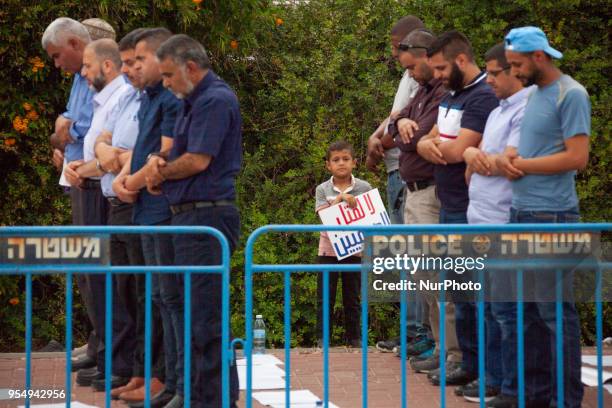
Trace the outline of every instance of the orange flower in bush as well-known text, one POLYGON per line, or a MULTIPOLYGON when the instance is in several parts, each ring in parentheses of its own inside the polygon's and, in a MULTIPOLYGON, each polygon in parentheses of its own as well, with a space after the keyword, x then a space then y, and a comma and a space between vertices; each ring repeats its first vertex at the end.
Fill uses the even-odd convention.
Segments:
POLYGON ((24 109, 24 110, 29 111, 32 109, 32 105, 31 104, 26 102, 27 103, 23 103, 23 105, 22 105, 24 109))
POLYGON ((44 68, 45 65, 39 56, 31 58, 28 60, 32 66, 32 72, 37 72, 43 68, 44 68))
POLYGON ((9 303, 13 306, 15 306, 19 304, 19 299, 17 298, 11 298, 9 301, 9 303))
POLYGON ((203 0, 192 0, 193 3, 199 6, 202 1, 203 0))
POLYGON ((237 40, 232 40, 230 43, 230 47, 235 50, 238 49, 238 45, 239 45, 237 40))
POLYGON ((280 26, 284 23, 283 19, 279 18, 276 18, 275 21, 276 26, 280 26))
POLYGON ((28 128, 29 119, 25 118, 23 118, 20 116, 16 116, 13 121, 13 127, 16 131, 20 133, 24 133, 27 132, 28 128))
POLYGON ((39 114, 34 110, 30 110, 26 115, 26 118, 33 121, 37 120, 39 118, 39 114))
POLYGON ((16 141, 14 138, 9 138, 4 141, 4 144, 7 146, 11 146, 15 145, 16 141))

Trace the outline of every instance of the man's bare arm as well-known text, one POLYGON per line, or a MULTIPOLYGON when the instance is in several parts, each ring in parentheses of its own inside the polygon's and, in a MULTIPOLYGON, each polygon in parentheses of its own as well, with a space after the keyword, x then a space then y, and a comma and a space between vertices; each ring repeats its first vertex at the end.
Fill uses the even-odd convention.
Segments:
POLYGON ((478 146, 483 134, 466 128, 461 128, 456 139, 448 141, 445 141, 439 145, 439 149, 447 163, 458 163, 464 161, 463 154, 468 147, 474 147, 478 146))
POLYGON ((587 167, 589 156, 589 139, 587 135, 581 134, 565 140, 565 150, 551 155, 527 159, 519 157, 513 160, 512 164, 518 169, 525 173, 538 174, 556 174, 576 170, 582 170, 587 167))

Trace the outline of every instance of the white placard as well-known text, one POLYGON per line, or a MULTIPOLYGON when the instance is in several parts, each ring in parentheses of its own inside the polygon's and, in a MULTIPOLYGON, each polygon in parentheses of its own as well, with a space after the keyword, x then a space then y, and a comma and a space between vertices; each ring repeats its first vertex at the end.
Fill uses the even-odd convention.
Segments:
MULTIPOLYGON (((323 400, 308 390, 296 390, 294 391, 290 391, 290 403, 291 407, 308 408, 315 408, 317 401, 323 400)), ((252 394, 253 398, 259 402, 260 404, 274 408, 286 408, 285 399, 285 391, 273 391, 271 392, 258 392, 252 394)), ((329 408, 339 408, 334 404, 329 401, 329 408)))
MULTIPOLYGON (((383 202, 380 196, 378 189, 373 189, 365 193, 355 197, 357 204, 355 208, 350 208, 346 202, 342 202, 322 210, 318 213, 322 221, 323 225, 333 226, 342 225, 358 225, 362 226, 373 225, 389 225, 391 223, 383 202)), ((337 258, 340 260, 359 253, 363 250, 363 241, 364 237, 362 233, 357 231, 351 232, 345 232, 336 231, 327 233, 337 258)))

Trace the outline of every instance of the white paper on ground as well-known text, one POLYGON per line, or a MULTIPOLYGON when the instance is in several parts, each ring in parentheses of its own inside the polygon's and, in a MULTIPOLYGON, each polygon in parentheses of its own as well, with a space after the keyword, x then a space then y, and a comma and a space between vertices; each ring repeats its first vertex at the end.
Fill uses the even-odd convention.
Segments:
MULTIPOLYGON (((302 408, 316 407, 316 402, 323 400, 308 390, 296 390, 294 391, 290 391, 290 403, 291 407, 302 408)), ((285 401, 285 391, 274 391, 272 392, 258 392, 252 394, 253 398, 263 405, 269 406, 273 408, 286 408, 285 401)), ((330 402, 329 407, 334 408, 338 408, 336 405, 330 402)))
MULTIPOLYGON (((285 379, 284 381, 285 371, 275 365, 254 365, 252 368, 252 389, 281 389, 285 387, 285 379)), ((242 390, 246 389, 246 366, 237 366, 238 376, 240 388, 242 390)))
MULTIPOLYGON (((583 384, 593 387, 598 385, 598 381, 597 370, 596 368, 586 367, 584 365, 581 369, 581 380, 583 384)), ((610 380, 612 380, 612 371, 603 371, 602 377, 603 383, 605 383, 610 380)))
POLYGON ((604 389, 606 389, 611 395, 612 393, 612 384, 606 384, 604 385, 604 389))
MULTIPOLYGON (((280 365, 285 364, 275 356, 270 354, 252 354, 252 363, 255 367, 255 365, 280 365)), ((236 361, 237 366, 246 366, 246 358, 243 358, 236 361)))
MULTIPOLYGON (((31 403, 30 408, 65 408, 66 405, 64 401, 64 403, 50 404, 32 404, 31 403)), ((99 408, 96 406, 88 405, 75 401, 70 403, 70 407, 73 408, 99 408)), ((17 408, 25 408, 25 406, 21 405, 17 408)))
MULTIPOLYGON (((597 367, 597 356, 595 355, 583 355, 582 358, 582 363, 597 367)), ((612 367, 612 355, 605 355, 607 356, 602 356, 602 362, 603 366, 608 366, 612 367)))

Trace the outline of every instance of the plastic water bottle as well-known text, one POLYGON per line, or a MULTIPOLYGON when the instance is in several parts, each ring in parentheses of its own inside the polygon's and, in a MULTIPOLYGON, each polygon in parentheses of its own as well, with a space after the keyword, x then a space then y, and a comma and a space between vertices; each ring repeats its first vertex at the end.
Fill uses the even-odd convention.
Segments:
POLYGON ((253 354, 265 354, 266 329, 263 319, 262 315, 256 315, 256 319, 254 323, 253 338, 253 354))

